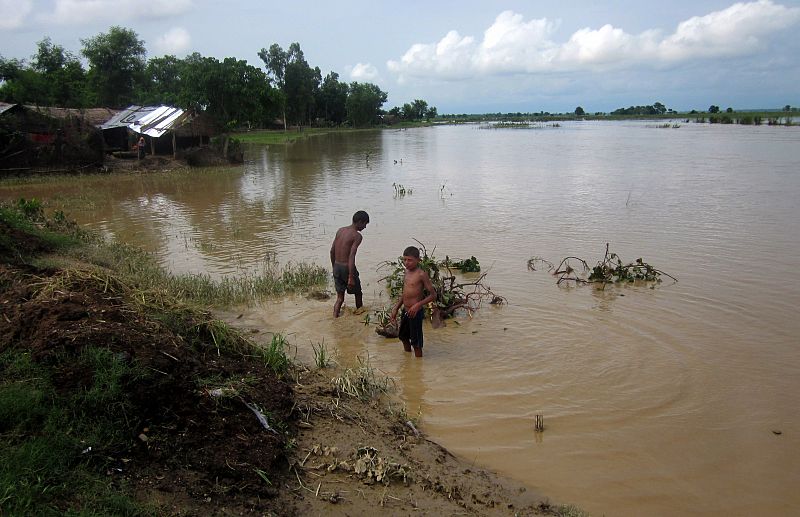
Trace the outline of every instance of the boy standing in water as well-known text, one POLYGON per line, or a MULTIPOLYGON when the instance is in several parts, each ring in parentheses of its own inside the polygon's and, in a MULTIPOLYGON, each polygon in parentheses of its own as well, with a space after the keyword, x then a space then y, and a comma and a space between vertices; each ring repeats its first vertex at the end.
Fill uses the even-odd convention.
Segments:
POLYGON ((405 352, 409 352, 413 349, 416 357, 422 357, 423 339, 422 323, 423 323, 426 304, 436 299, 436 292, 428 274, 423 269, 419 267, 420 255, 419 249, 413 246, 408 246, 403 253, 403 264, 405 268, 405 273, 402 293, 398 301, 393 308, 390 317, 391 322, 396 325, 396 319, 399 308, 403 306, 398 338, 403 342, 405 352), (426 290, 429 294, 425 295, 426 290))
POLYGON ((359 275, 355 265, 355 259, 358 247, 363 238, 360 232, 365 229, 369 221, 369 215, 364 211, 357 211, 353 216, 351 225, 339 229, 331 246, 330 255, 337 298, 333 312, 334 319, 338 317, 344 300, 345 291, 350 294, 354 294, 356 309, 362 307, 362 293, 359 275))

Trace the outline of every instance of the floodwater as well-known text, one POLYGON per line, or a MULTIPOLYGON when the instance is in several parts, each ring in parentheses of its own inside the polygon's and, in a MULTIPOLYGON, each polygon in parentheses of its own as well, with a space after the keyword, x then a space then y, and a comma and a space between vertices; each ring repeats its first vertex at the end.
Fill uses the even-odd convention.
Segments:
POLYGON ((646 122, 580 123, 533 129, 484 129, 470 125, 321 136, 288 146, 249 148, 244 166, 224 170, 115 178, 91 177, 48 187, 33 185, 0 188, 0 197, 33 197, 80 201, 86 207, 71 214, 85 225, 153 251, 171 271, 232 275, 256 270, 265 259, 314 262, 329 268, 329 247, 336 229, 349 223, 352 212, 364 208, 371 216, 357 259, 370 310, 388 303, 380 279, 388 271, 375 269, 418 240, 439 258, 477 256, 492 290, 508 299, 507 306, 482 306, 471 319, 463 315, 437 331, 425 326, 425 358, 414 359, 395 341, 381 338, 352 311, 335 322, 330 318, 333 301, 283 300, 229 314, 242 325, 287 333, 301 359, 312 362, 311 344, 324 343, 345 365, 368 353, 370 364, 394 378, 411 416, 419 414, 425 432, 455 453, 517 479, 556 501, 573 503, 597 515, 790 515, 800 506, 800 279, 800 127, 688 125, 667 129, 646 122), (593 264, 602 258, 606 243, 627 262, 640 258, 679 279, 651 286, 558 286, 546 269, 527 270, 528 258, 540 257, 555 263, 572 254, 593 264), (533 432, 534 415, 544 415, 544 433, 533 432), (396 197, 395 183, 412 191, 396 197))

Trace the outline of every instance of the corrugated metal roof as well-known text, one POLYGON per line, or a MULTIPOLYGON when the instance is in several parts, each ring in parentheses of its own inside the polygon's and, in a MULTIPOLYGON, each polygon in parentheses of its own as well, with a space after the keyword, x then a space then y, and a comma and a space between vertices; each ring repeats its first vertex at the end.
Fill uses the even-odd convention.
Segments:
POLYGON ((132 105, 125 109, 98 127, 102 129, 109 129, 117 127, 127 127, 136 132, 158 138, 168 131, 176 128, 185 123, 189 117, 189 113, 179 108, 167 106, 140 106, 132 105))
POLYGON ((102 124, 98 126, 101 129, 110 129, 118 127, 128 127, 129 125, 143 116, 154 108, 147 108, 135 105, 132 105, 122 110, 102 124))
POLYGON ((15 104, 11 104, 3 102, 0 102, 0 114, 1 114, 10 109, 17 105, 15 104))

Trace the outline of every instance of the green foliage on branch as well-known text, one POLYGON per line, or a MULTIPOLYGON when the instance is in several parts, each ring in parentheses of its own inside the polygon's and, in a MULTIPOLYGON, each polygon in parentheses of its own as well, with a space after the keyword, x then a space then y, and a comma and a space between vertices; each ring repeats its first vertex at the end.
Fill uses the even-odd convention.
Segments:
POLYGON ((137 90, 143 86, 146 63, 146 51, 143 40, 139 40, 137 33, 130 29, 114 26, 106 33, 102 33, 94 37, 81 40, 83 46, 82 53, 89 62, 88 82, 92 96, 93 105, 112 107, 123 107, 133 102, 137 94, 137 90))
POLYGON ((352 82, 349 87, 349 95, 345 103, 347 115, 347 119, 353 127, 361 127, 374 125, 379 123, 382 112, 381 108, 388 98, 388 94, 380 89, 377 85, 370 83, 364 83, 352 82))
MULTIPOLYGON (((436 299, 433 303, 432 312, 436 312, 439 319, 451 317, 458 309, 464 309, 469 313, 477 309, 484 300, 491 304, 501 304, 506 301, 503 297, 495 295, 488 286, 483 283, 485 272, 473 281, 459 283, 453 271, 458 269, 462 272, 476 272, 481 270, 478 259, 473 256, 465 260, 454 260, 447 257, 442 261, 437 260, 420 242, 421 261, 419 265, 429 276, 436 292, 436 299)), ((379 268, 386 267, 391 268, 391 272, 379 281, 385 281, 391 300, 397 300, 402 293, 405 270, 402 257, 398 257, 395 261, 385 261, 379 268)))
POLYGON ((589 267, 586 261, 578 257, 570 256, 563 259, 554 269, 550 263, 538 257, 530 259, 527 267, 531 270, 535 270, 534 264, 540 262, 550 265, 550 270, 556 269, 552 274, 558 277, 557 284, 568 281, 573 281, 577 283, 598 283, 604 285, 610 283, 633 283, 637 281, 662 283, 662 275, 668 277, 677 282, 676 278, 658 269, 638 258, 633 262, 625 264, 617 254, 609 251, 609 244, 607 244, 604 258, 593 267, 589 267), (588 279, 582 276, 588 272, 588 279))
POLYGON ((481 268, 479 262, 477 258, 473 256, 469 257, 471 258, 461 260, 457 259, 453 260, 448 257, 447 256, 443 264, 452 269, 459 269, 462 273, 475 272, 480 272, 481 268))

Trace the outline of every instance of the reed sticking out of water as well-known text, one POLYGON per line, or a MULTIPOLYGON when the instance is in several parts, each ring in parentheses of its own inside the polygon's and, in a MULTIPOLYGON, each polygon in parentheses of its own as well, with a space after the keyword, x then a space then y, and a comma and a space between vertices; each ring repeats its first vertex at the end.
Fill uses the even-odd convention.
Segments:
POLYGON ((326 368, 332 363, 332 359, 331 354, 324 343, 324 338, 321 343, 317 344, 312 343, 312 347, 314 354, 314 362, 316 366, 320 369, 326 368))
POLYGON ((291 360, 286 353, 289 344, 285 336, 280 333, 275 333, 272 337, 271 342, 265 347, 256 348, 260 351, 260 358, 264 361, 266 365, 273 369, 276 373, 281 374, 286 372, 289 368, 291 364, 291 360))
POLYGON ((407 195, 412 195, 414 191, 410 188, 411 187, 407 188, 402 184, 394 183, 392 185, 394 189, 394 198, 401 198, 407 195))
POLYGON ((535 414, 534 429, 535 432, 544 432, 543 416, 542 414, 535 414))

